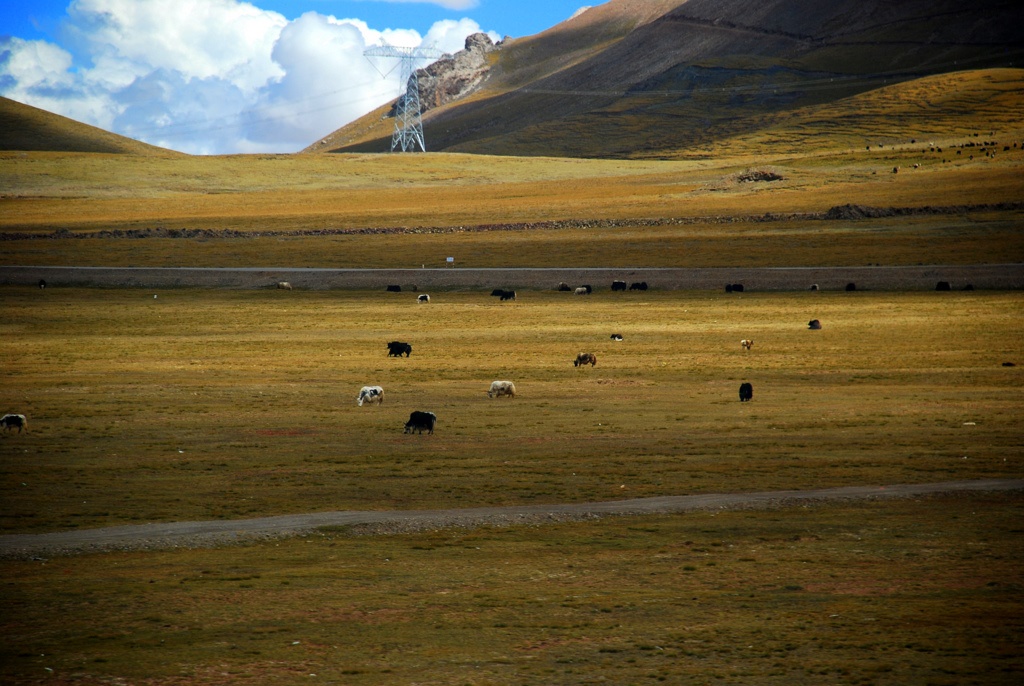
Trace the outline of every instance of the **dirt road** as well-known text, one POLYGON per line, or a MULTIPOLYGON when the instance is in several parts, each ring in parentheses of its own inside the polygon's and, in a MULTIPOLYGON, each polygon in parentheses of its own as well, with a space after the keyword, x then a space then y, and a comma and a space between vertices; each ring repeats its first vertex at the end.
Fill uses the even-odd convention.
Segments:
POLYGON ((998 491, 1024 491, 1024 480, 989 479, 922 484, 844 487, 817 490, 671 496, 593 503, 540 505, 509 507, 409 511, 342 511, 280 516, 241 520, 159 523, 40 534, 0 535, 0 558, 15 559, 45 558, 103 551, 217 547, 234 543, 307 534, 323 527, 343 527, 354 534, 374 535, 454 527, 503 526, 585 520, 614 515, 668 514, 699 510, 780 508, 837 501, 900 498, 998 491))
POLYGON ((288 281, 296 290, 355 289, 385 290, 386 285, 400 285, 404 290, 459 289, 490 290, 497 287, 550 290, 560 282, 577 285, 590 282, 599 290, 607 290, 614 279, 648 283, 653 290, 720 290, 727 284, 741 283, 750 291, 802 291, 817 283, 821 290, 843 291, 850 282, 860 290, 935 290, 938 281, 947 281, 955 291, 969 286, 982 290, 1024 289, 1024 264, 1000 264, 992 265, 955 265, 755 268, 563 268, 480 269, 474 268, 429 269, 197 268, 129 268, 0 266, 0 285, 35 285, 43 278, 49 287, 176 288, 273 289, 279 281, 288 281))

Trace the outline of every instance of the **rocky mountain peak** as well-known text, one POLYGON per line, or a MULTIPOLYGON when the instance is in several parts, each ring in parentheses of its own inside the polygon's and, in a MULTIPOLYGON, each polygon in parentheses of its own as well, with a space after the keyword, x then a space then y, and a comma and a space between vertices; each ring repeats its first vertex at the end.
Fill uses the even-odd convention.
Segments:
MULTIPOLYGON (((500 48, 504 41, 495 44, 486 33, 477 33, 466 37, 464 49, 452 55, 447 54, 429 66, 418 71, 419 93, 422 111, 425 112, 457 99, 475 90, 486 78, 490 69, 488 54, 500 48)), ((397 109, 398 101, 390 110, 393 117, 397 109)))

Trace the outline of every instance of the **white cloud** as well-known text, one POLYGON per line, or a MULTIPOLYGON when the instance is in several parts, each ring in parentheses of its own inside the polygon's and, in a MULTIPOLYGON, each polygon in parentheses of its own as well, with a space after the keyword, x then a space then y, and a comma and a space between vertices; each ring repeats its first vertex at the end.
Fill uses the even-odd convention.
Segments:
POLYGON ((376 0, 380 2, 403 3, 434 4, 447 9, 460 11, 475 8, 479 6, 479 0, 376 0))
MULTIPOLYGON (((445 53, 454 53, 464 49, 466 37, 474 33, 480 32, 480 26, 474 21, 466 17, 457 21, 453 20, 442 20, 434 23, 427 33, 423 40, 423 44, 433 47, 445 53)), ((497 43, 502 38, 496 33, 492 31, 487 33, 492 40, 497 43)))
POLYGON ((69 8, 66 28, 68 50, 48 42, 0 38, 0 95, 158 145, 197 154, 294 151, 399 95, 399 69, 369 62, 362 52, 383 40, 392 45, 410 47, 428 43, 445 53, 461 50, 466 36, 481 29, 470 19, 437 21, 424 37, 409 29, 373 29, 359 19, 341 19, 310 12, 290 22, 280 15, 237 0, 74 0, 69 8))
POLYGON ((258 88, 280 72, 270 59, 270 50, 287 21, 282 15, 258 9, 250 4, 233 0, 74 0, 68 9, 71 33, 95 60, 112 60, 135 70, 138 75, 161 69, 177 72, 188 78, 225 78, 246 91, 258 88))

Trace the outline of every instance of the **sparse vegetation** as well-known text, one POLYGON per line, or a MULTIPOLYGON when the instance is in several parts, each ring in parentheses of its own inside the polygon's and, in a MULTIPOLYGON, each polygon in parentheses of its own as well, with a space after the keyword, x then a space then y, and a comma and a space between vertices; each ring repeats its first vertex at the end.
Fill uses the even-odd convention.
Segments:
POLYGON ((1020 681, 1024 667, 1019 651, 1022 617, 1020 525, 1024 510, 1020 496, 995 495, 825 506, 773 511, 701 513, 531 527, 451 530, 384 537, 351 537, 340 531, 221 550, 104 554, 54 560, 4 563, 0 678, 6 683, 284 684, 337 683, 359 685, 405 683, 524 685, 612 683, 839 683, 901 686, 910 683, 1003 685, 1020 681))
POLYGON ((552 291, 519 291, 517 302, 501 303, 488 292, 434 292, 429 306, 416 305, 414 294, 375 292, 166 290, 155 300, 148 291, 8 288, 2 353, 6 362, 1 409, 28 415, 30 432, 0 436, 6 494, 0 525, 7 533, 156 521, 223 519, 334 509, 403 509, 587 501, 646 496, 1020 476, 1018 429, 1022 416, 1016 369, 1000 366, 1024 357, 1014 316, 1021 306, 1017 293, 846 293, 740 294, 649 291, 611 294, 606 288, 585 299, 552 291), (412 409, 433 411, 440 421, 434 436, 403 436, 402 427, 412 409), (485 396, 494 378, 515 381, 518 397, 502 403, 485 396), (368 383, 386 388, 383 406, 356 407, 358 390, 368 383), (386 341, 412 342, 411 357, 388 358, 386 341), (571 364, 580 350, 596 353, 599 363, 582 371, 571 364), (743 380, 754 383, 754 401, 740 405, 736 391, 743 380), (806 330, 812 316, 825 323, 822 331, 806 330), (758 340, 749 352, 739 347, 743 337, 758 340), (608 340, 612 331, 625 334, 622 343, 608 340))
MULTIPOLYGON (((407 293, 292 290, 218 291, 184 288, 159 291, 2 287, 0 412, 26 413, 30 430, 0 435, 0 531, 27 533, 160 521, 244 518, 296 512, 575 502, 647 496, 1021 476, 1021 294, 1000 292, 598 292, 588 298, 524 289, 508 304, 477 291, 434 291, 428 307, 407 293), (401 427, 412 409, 437 412, 436 434, 405 436, 401 427), (356 407, 356 393, 365 383, 385 386, 384 405, 356 407), (513 379, 518 397, 499 401, 485 397, 493 379, 513 379), (414 343, 410 358, 388 359, 384 343, 397 338, 414 343), (581 349, 597 353, 599 366, 576 369, 570 363, 581 349), (737 388, 752 381, 754 400, 740 404, 737 388)), ((207 550, 128 552, 0 562, 5 577, 0 616, 0 680, 5 683, 288 684, 466 683, 471 684, 697 683, 1006 684, 1022 680, 1021 494, 1008 493, 477 529, 366 537, 336 528, 302 538, 207 550)), ((4 241, 0 263, 44 265, 413 267, 458 251, 460 266, 810 266, 1024 261, 1020 207, 916 216, 748 222, 767 213, 823 212, 834 206, 919 207, 1022 202, 1021 70, 992 70, 929 78, 823 105, 810 102, 767 120, 740 117, 711 132, 686 113, 641 98, 699 146, 647 138, 653 120, 609 107, 594 130, 631 161, 439 155, 278 155, 194 158, 135 148, 133 155, 24 151, 55 148, 123 151, 93 130, 5 130, 36 141, 0 155, 0 233, 36 236, 4 241), (240 231, 244 238, 61 238, 59 233, 164 228, 240 231), (1013 146, 994 157, 947 152, 982 133, 1013 146), (520 224, 564 219, 557 227, 461 233, 459 226, 520 224), (298 236, 299 231, 400 228, 375 235, 298 236), (673 225, 672 217, 712 217, 713 221, 673 225), (593 226, 594 219, 626 220, 612 229, 593 226)), ((594 154, 575 134, 592 117, 526 132, 535 153, 568 138, 594 154)), ((823 69, 840 55, 822 50, 815 57, 823 69)))

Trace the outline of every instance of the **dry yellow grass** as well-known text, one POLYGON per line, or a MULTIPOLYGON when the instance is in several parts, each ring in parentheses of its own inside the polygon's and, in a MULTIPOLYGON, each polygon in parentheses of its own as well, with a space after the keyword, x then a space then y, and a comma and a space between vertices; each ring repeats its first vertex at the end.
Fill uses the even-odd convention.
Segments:
POLYGON ((52 231, 58 228, 93 229, 147 226, 232 228, 240 230, 444 226, 567 219, 686 217, 820 211, 846 203, 888 206, 951 205, 1020 201, 1022 150, 1017 149, 993 159, 957 160, 955 164, 926 164, 924 168, 891 175, 892 166, 909 167, 923 155, 908 146, 894 150, 869 152, 837 151, 827 158, 747 157, 701 162, 645 162, 519 158, 515 159, 445 154, 411 155, 334 155, 283 157, 175 158, 6 152, 0 159, 0 176, 5 188, 0 230, 52 231), (785 178, 780 182, 743 184, 731 180, 743 168, 771 165, 785 178))
MULTIPOLYGON (((246 292, 37 289, 4 287, 5 315, 0 325, 0 409, 29 415, 29 432, 0 434, 1 528, 25 532, 168 520, 247 517, 315 510, 448 507, 613 499, 651 495, 1020 476, 1021 295, 1014 293, 631 293, 580 298, 528 291, 505 305, 482 293, 434 293, 430 306, 377 292, 261 291, 246 292), (404 436, 400 426, 413 409, 434 409, 441 419, 435 436, 404 436), (356 408, 355 395, 365 383, 381 383, 389 393, 384 407, 356 408), (486 387, 493 378, 515 379, 520 398, 488 401, 486 387), (385 340, 412 341, 412 358, 386 359, 385 340), (597 353, 598 367, 579 370, 570 363, 580 349, 597 353), (735 391, 744 379, 754 383, 754 402, 740 404, 735 391), (824 321, 822 332, 805 329, 811 317, 824 321)), ((1014 495, 636 519, 524 529, 438 532, 353 540, 345 531, 225 550, 122 553, 3 563, 1 677, 6 684, 54 681, 190 684, 395 683, 565 684, 721 681, 725 683, 1009 683, 1024 670, 1015 651, 1021 625, 1020 497, 1014 495)), ((868 151, 798 122, 779 140, 704 159, 632 162, 441 155, 186 158, 18 153, 0 155, 0 232, 178 227, 278 230, 373 226, 427 226, 567 219, 724 215, 820 210, 846 202, 885 206, 1021 202, 1020 151, 941 166, 910 145, 868 151), (783 174, 782 182, 738 184, 737 172, 767 165, 783 174)), ((456 241, 482 265, 771 265, 1021 261, 1020 212, 872 221, 747 223, 457 234, 203 240, 35 240, 3 242, 2 263, 251 266, 414 266, 456 241)))
POLYGON ((923 79, 779 117, 746 136, 726 139, 677 159, 619 160, 496 157, 464 154, 262 155, 216 157, 8 152, 0 154, 0 232, 48 235, 59 229, 82 231, 171 228, 290 232, 342 229, 442 227, 517 224, 555 220, 574 221, 578 228, 510 233, 337 237, 249 242, 236 240, 168 241, 105 240, 101 242, 54 240, 6 241, 0 263, 64 265, 402 267, 423 263, 422 255, 446 253, 454 242, 480 266, 759 266, 1008 262, 1023 260, 1019 211, 870 222, 711 224, 696 226, 640 226, 639 220, 678 217, 742 218, 772 213, 820 212, 849 203, 885 207, 951 206, 1020 203, 1024 195, 1024 122, 1020 119, 1022 70, 985 70, 923 79), (638 220, 638 226, 599 232, 585 227, 588 219, 638 220), (741 182, 742 171, 767 168, 782 178, 768 182, 741 182))
POLYGON ((887 207, 971 205, 1021 201, 1023 148, 988 158, 910 168, 921 152, 905 148, 899 150, 846 152, 800 158, 727 158, 713 162, 640 162, 435 155, 188 158, 50 154, 6 154, 0 161, 0 175, 8 192, 0 202, 0 231, 50 234, 59 229, 82 230, 172 228, 226 229, 257 233, 386 227, 443 227, 573 219, 581 228, 473 234, 276 238, 256 243, 234 239, 155 242, 132 240, 21 240, 6 242, 0 263, 53 265, 404 267, 421 263, 421 255, 447 253, 454 244, 478 266, 762 266, 1008 262, 1023 258, 1018 212, 862 222, 787 222, 638 227, 603 231, 587 229, 583 220, 682 217, 751 217, 766 213, 819 212, 847 203, 887 207), (781 181, 744 183, 736 180, 742 170, 766 165, 784 177, 781 181), (897 163, 905 168, 899 175, 889 172, 897 163))
POLYGON ((1021 590, 1020 497, 996 496, 862 503, 774 511, 694 513, 686 516, 630 518, 524 528, 438 531, 411 535, 353 538, 335 530, 299 539, 217 550, 103 554, 48 561, 5 562, 0 677, 7 684, 72 683, 146 683, 154 686, 335 683, 356 686, 415 683, 511 686, 720 682, 764 686, 829 683, 893 686, 921 683, 999 686, 1020 681, 1021 590))
MULTIPOLYGON (((26 532, 156 521, 224 519, 321 510, 451 507, 622 499, 628 497, 1021 476, 1019 366, 1022 360, 1019 293, 598 293, 588 298, 526 291, 510 304, 481 293, 434 293, 430 305, 416 305, 413 294, 304 291, 158 291, 6 288, 0 344, 5 373, 0 406, 29 415, 28 432, 0 434, 1 529, 26 532), (412 409, 432 409, 440 419, 435 435, 403 435, 401 426, 412 409), (365 383, 382 383, 388 396, 382 407, 356 407, 355 396, 365 383), (497 377, 516 381, 517 399, 487 399, 486 388, 497 377), (385 340, 412 341, 410 358, 386 359, 385 340), (597 353, 597 367, 577 369, 570 362, 580 349, 597 353), (754 401, 740 404, 736 390, 743 379, 754 383, 754 401), (821 331, 806 330, 812 315, 825 323, 821 331)), ((0 562, 6 580, 0 604, 0 679, 5 683, 297 684, 468 683, 503 685, 732 681, 767 686, 834 681, 887 686, 926 682, 1002 685, 1024 672, 1015 641, 1022 625, 1019 493, 625 518, 523 527, 438 530, 406 535, 354 537, 344 529, 220 549, 124 552, 0 562)))
POLYGON ((374 292, 170 290, 153 295, 147 291, 8 288, 0 348, 6 371, 0 407, 29 416, 30 432, 0 435, 0 462, 7 494, 0 526, 10 532, 163 520, 229 518, 336 509, 400 509, 616 499, 621 497, 1020 476, 1018 370, 1000 363, 1024 361, 1017 327, 1022 300, 1016 293, 852 293, 741 294, 672 292, 571 294, 521 291, 517 302, 501 303, 483 292, 433 293, 430 305, 416 305, 415 295, 374 292), (434 436, 403 436, 402 427, 412 409, 435 411, 440 423, 434 436), (360 386, 382 384, 388 396, 383 407, 356 407, 360 386), (520 392, 515 400, 488 400, 485 392, 493 379, 512 379, 520 392), (385 341, 404 340, 414 345, 411 358, 387 358, 385 341), (578 370, 571 363, 580 350, 597 354, 598 366, 578 370), (754 383, 754 402, 741 404, 736 393, 742 380, 754 383), (811 317, 824 322, 823 331, 807 331, 811 317), (741 338, 755 339, 752 351, 740 349, 741 338))

